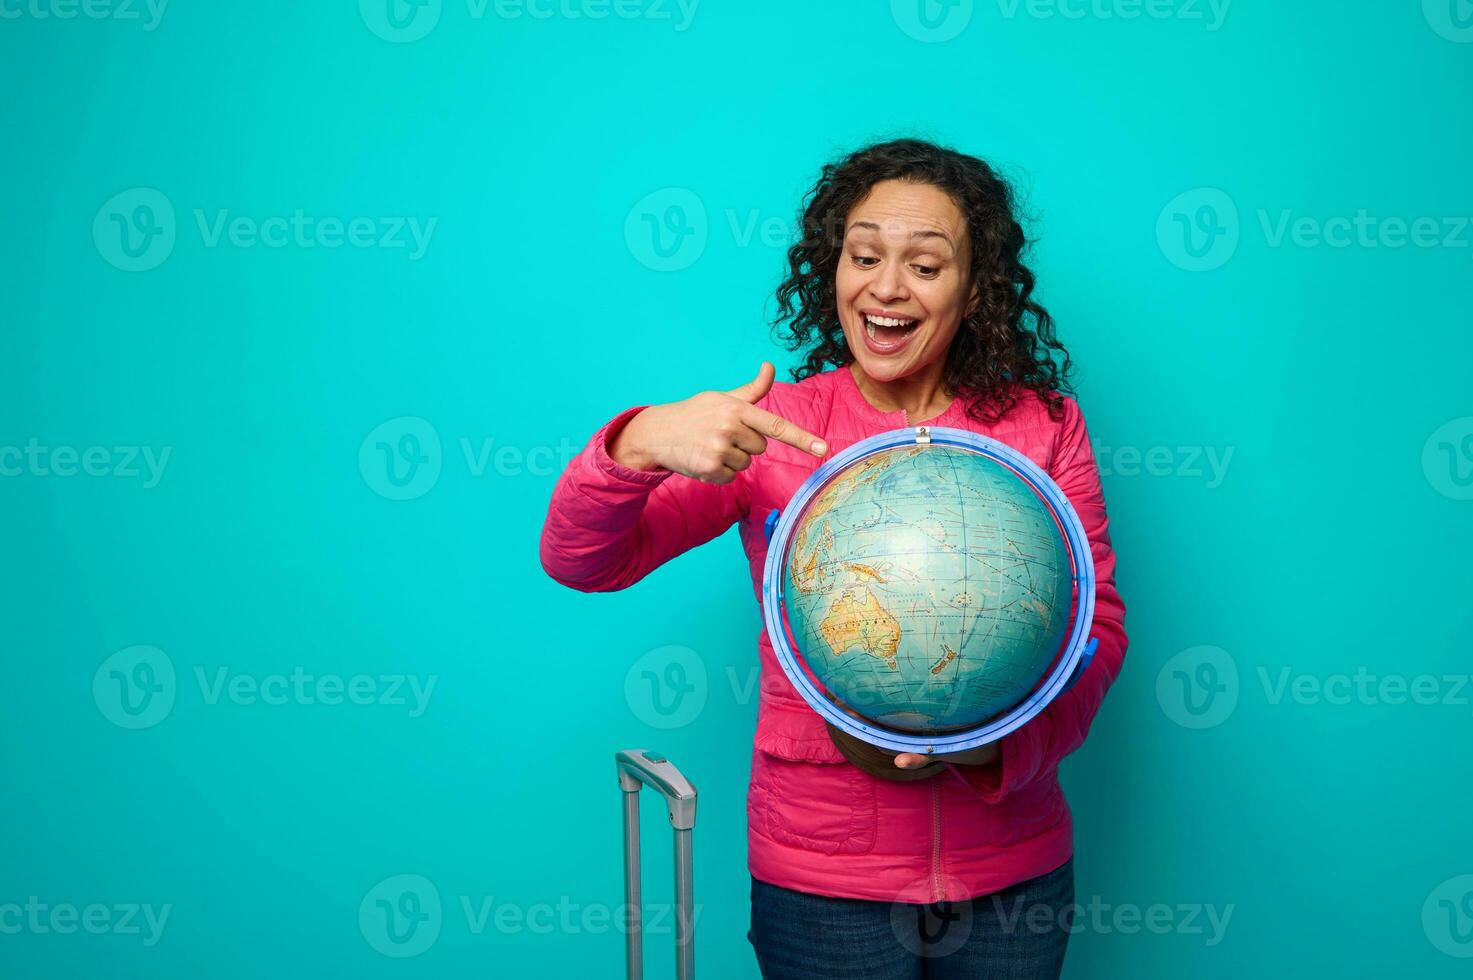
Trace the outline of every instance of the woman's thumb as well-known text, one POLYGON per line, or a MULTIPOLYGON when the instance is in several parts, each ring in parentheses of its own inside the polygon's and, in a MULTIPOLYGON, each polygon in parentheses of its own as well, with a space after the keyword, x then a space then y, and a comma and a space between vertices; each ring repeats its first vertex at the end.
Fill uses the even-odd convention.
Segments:
POLYGON ((769 361, 763 361, 754 380, 730 390, 729 394, 746 402, 754 404, 762 398, 770 389, 775 376, 775 369, 769 361))

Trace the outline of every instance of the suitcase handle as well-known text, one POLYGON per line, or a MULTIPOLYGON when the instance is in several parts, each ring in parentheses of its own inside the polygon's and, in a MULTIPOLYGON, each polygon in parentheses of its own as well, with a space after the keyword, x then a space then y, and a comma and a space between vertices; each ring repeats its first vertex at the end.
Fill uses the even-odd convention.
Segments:
POLYGON ((676 918, 676 953, 677 975, 681 980, 693 979, 693 878, 692 835, 695 821, 697 793, 695 787, 660 753, 642 749, 617 751, 615 758, 623 805, 625 873, 625 897, 628 920, 626 936, 626 969, 629 980, 642 980, 641 886, 639 796, 641 789, 648 784, 663 797, 674 833, 676 918))

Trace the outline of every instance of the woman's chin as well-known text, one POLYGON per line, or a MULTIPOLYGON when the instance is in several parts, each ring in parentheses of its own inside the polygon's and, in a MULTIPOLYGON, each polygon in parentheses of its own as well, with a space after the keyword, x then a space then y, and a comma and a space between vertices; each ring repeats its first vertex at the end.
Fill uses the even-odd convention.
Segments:
POLYGON ((860 369, 870 380, 881 383, 888 383, 905 377, 915 369, 908 359, 903 363, 894 358, 876 357, 866 353, 856 358, 860 369))

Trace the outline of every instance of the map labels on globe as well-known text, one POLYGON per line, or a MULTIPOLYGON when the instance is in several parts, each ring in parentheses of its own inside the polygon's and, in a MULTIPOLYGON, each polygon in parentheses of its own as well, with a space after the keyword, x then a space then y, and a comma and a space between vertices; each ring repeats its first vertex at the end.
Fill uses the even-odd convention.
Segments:
POLYGON ((859 717, 901 732, 937 734, 976 726, 1023 701, 1053 664, 1070 621, 1073 583, 1069 550, 1049 508, 1028 483, 996 459, 964 449, 939 445, 906 445, 865 456, 831 477, 800 515, 784 567, 784 600, 794 641, 807 666, 840 706, 859 717))

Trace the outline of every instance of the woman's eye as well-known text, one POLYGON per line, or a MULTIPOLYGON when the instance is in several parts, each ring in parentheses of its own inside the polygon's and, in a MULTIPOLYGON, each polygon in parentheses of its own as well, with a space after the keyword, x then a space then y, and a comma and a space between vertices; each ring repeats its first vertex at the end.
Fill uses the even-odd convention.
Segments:
POLYGON ((929 278, 934 276, 939 272, 939 268, 914 264, 913 268, 924 277, 929 278))
POLYGON ((867 265, 862 265, 862 263, 871 262, 878 262, 878 258, 867 256, 854 256, 853 261, 857 264, 861 264, 862 269, 871 267, 867 265))

